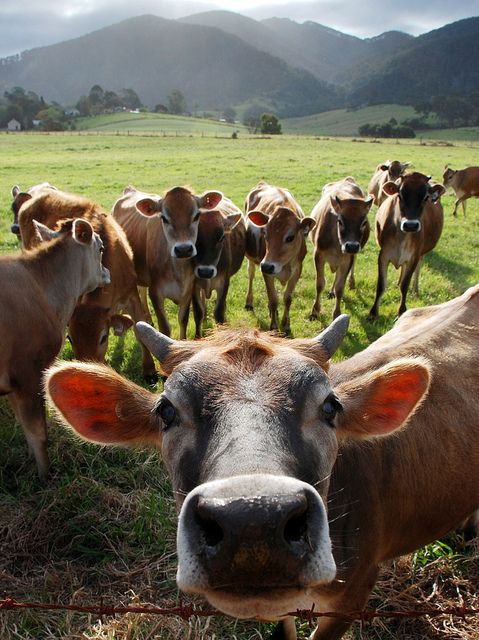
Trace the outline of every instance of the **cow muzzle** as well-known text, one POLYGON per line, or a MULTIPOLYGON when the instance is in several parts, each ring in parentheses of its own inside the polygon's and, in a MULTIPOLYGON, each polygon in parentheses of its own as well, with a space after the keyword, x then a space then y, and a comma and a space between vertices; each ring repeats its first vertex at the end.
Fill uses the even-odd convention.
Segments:
POLYGON ((196 254, 196 249, 194 244, 190 242, 185 242, 183 243, 178 243, 174 245, 173 250, 173 257, 182 259, 194 257, 196 254))
POLYGON ((359 252, 361 247, 359 242, 355 241, 347 241, 342 245, 342 249, 343 253, 354 254, 358 253, 359 252))
POLYGON ((269 275, 274 275, 278 274, 281 270, 281 268, 275 263, 262 261, 260 267, 261 265, 261 269, 262 273, 269 275))
POLYGON ((217 276, 217 268, 213 265, 200 265, 195 268, 195 277, 202 279, 211 279, 217 276))
POLYGON ((20 228, 18 224, 17 223, 13 223, 10 229, 12 233, 18 236, 20 236, 20 228))
POLYGON ((402 232, 411 233, 418 233, 421 229, 421 224, 420 220, 416 219, 411 220, 407 219, 402 219, 400 227, 402 232))
POLYGON ((291 594, 291 601, 282 597, 281 609, 275 612, 274 616, 281 616, 296 606, 298 595, 313 586, 330 582, 335 577, 335 565, 332 554, 325 508, 319 495, 313 487, 294 478, 264 474, 233 477, 200 485, 187 496, 180 513, 178 533, 178 585, 183 591, 199 593, 228 614, 243 617, 265 617, 257 608, 258 601, 274 599, 276 593, 291 594), (252 603, 245 610, 245 602, 252 603))

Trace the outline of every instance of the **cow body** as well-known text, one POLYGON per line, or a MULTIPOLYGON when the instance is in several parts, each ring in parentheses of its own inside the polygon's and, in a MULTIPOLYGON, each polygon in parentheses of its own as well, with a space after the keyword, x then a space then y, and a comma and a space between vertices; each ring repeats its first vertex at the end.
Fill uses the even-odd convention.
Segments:
POLYGON ((102 241, 88 223, 81 220, 69 221, 64 224, 58 234, 51 233, 46 227, 35 224, 36 232, 52 240, 19 256, 5 256, 0 259, 0 274, 2 285, 0 289, 0 330, 2 345, 0 356, 0 395, 7 395, 16 417, 23 429, 30 449, 35 457, 40 477, 44 480, 48 471, 46 424, 42 386, 43 371, 51 364, 62 348, 66 326, 80 296, 108 283, 110 273, 101 265, 102 241))
MULTIPOLYGON (((381 562, 414 550, 456 527, 479 507, 479 434, 477 388, 479 381, 479 290, 478 286, 448 303, 407 312, 390 331, 365 350, 328 368, 327 361, 345 333, 345 316, 341 316, 316 339, 286 341, 251 332, 227 332, 196 343, 174 342, 146 325, 138 325, 137 332, 157 356, 168 378, 162 395, 156 397, 105 368, 65 364, 50 372, 46 387, 61 416, 84 438, 104 444, 157 443, 169 471, 179 512, 177 582, 184 591, 200 594, 225 613, 235 617, 276 620, 301 609, 346 613, 364 608, 381 562), (76 411, 78 384, 83 389, 82 406, 89 406, 89 412, 76 411), (109 398, 109 407, 98 401, 98 388, 109 398), (461 380, 461 385, 450 385, 453 379, 461 380)), ((340 639, 351 622, 344 619, 323 617, 313 638, 340 639)), ((286 621, 284 638, 295 639, 294 625, 286 621)))
POLYGON ((479 166, 473 166, 460 170, 453 170, 446 165, 443 176, 443 184, 445 188, 451 187, 455 193, 456 197, 455 207, 454 205, 453 215, 456 216, 459 204, 462 204, 463 214, 466 215, 466 200, 472 197, 479 197, 479 166))
MULTIPOLYGON (((104 264, 109 269, 111 278, 109 285, 89 293, 81 299, 69 321, 68 331, 75 357, 84 360, 104 361, 108 345, 108 338, 111 327, 116 335, 122 335, 134 322, 149 319, 149 314, 144 310, 138 294, 132 252, 125 235, 119 224, 97 204, 89 199, 61 191, 45 183, 34 187, 24 193, 18 192, 14 201, 19 207, 18 225, 23 247, 30 250, 37 242, 33 220, 36 220, 52 228, 60 221, 70 217, 78 217, 89 221, 102 240, 104 247, 104 264), (120 313, 126 309, 132 318, 120 313)), ((142 345, 143 357, 143 375, 148 379, 154 379, 156 375, 154 362, 148 350, 142 345)))
POLYGON ((368 185, 368 193, 372 195, 374 199, 374 204, 379 207, 382 203, 387 198, 387 194, 383 190, 384 184, 389 181, 395 181, 404 175, 406 168, 411 164, 408 162, 401 162, 397 160, 387 161, 378 165, 368 185))
POLYGON ((169 335, 171 330, 164 308, 165 299, 170 299, 178 305, 178 319, 180 330, 180 338, 186 338, 187 325, 194 284, 194 261, 200 213, 200 208, 213 209, 222 199, 220 192, 209 192, 199 196, 193 195, 191 191, 182 187, 171 188, 163 197, 138 191, 133 187, 127 187, 123 195, 115 204, 112 211, 113 218, 123 227, 133 251, 134 261, 138 285, 148 288, 159 326, 163 333, 169 335))
POLYGON ((196 327, 196 337, 201 337, 201 329, 206 310, 206 300, 210 298, 213 291, 216 291, 216 301, 214 313, 215 322, 222 325, 225 321, 226 300, 231 276, 238 272, 243 262, 246 244, 246 226, 241 212, 232 201, 224 197, 217 208, 213 210, 203 212, 200 217, 196 245, 197 254, 195 258, 195 281, 192 301, 196 327))
POLYGON ((399 283, 401 298, 398 316, 406 310, 406 297, 411 280, 414 275, 413 292, 417 295, 420 268, 423 256, 435 247, 441 235, 443 226, 443 209, 439 198, 444 192, 442 185, 429 183, 430 177, 417 172, 404 175, 398 182, 388 182, 384 187, 391 197, 386 199, 376 213, 376 238, 380 249, 378 257, 378 276, 375 300, 369 314, 369 320, 373 321, 377 318, 380 299, 386 287, 388 266, 391 262, 397 269, 401 269, 399 283))
POLYGON ((324 272, 326 262, 330 267, 335 276, 329 295, 336 298, 336 303, 332 314, 335 319, 340 313, 340 308, 344 287, 349 273, 350 275, 349 286, 354 289, 354 268, 355 256, 366 244, 370 231, 370 225, 367 217, 372 203, 372 197, 365 198, 360 188, 351 176, 337 182, 326 185, 323 189, 322 197, 313 209, 311 216, 316 222, 312 237, 314 247, 314 256, 316 271, 316 298, 312 308, 311 319, 317 319, 320 312, 320 296, 326 284, 324 272))
POLYGON ((295 287, 301 274, 303 261, 306 254, 306 236, 314 226, 314 221, 310 218, 305 218, 302 209, 288 190, 261 182, 247 195, 245 206, 246 215, 248 219, 246 235, 246 255, 249 261, 248 273, 249 283, 246 304, 247 309, 253 309, 253 283, 256 265, 260 265, 267 291, 271 330, 281 329, 285 334, 290 332, 289 312, 295 287), (285 288, 283 299, 284 303, 284 311, 280 324, 278 316, 278 296, 275 286, 276 277, 285 288))

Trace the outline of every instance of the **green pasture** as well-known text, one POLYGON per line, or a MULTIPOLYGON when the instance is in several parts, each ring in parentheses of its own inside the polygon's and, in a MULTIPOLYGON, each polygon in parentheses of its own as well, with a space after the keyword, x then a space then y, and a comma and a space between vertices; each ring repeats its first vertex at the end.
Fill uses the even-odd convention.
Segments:
MULTIPOLYGON (((150 451, 107 450, 80 443, 56 423, 50 426, 51 481, 44 487, 37 482, 34 462, 28 458, 24 437, 14 421, 6 399, 0 401, 0 591, 19 600, 83 604, 98 603, 111 604, 148 603, 171 607, 177 600, 175 581, 175 511, 166 474, 157 454, 150 451)), ((267 139, 242 136, 233 140, 229 129, 223 137, 108 134, 0 134, 0 245, 3 252, 18 251, 17 242, 10 232, 10 189, 17 183, 22 189, 44 181, 96 200, 108 211, 128 183, 157 194, 174 185, 190 185, 198 194, 207 189, 219 189, 241 206, 247 193, 261 178, 290 189, 308 215, 326 183, 352 174, 365 190, 376 164, 390 158, 413 162, 412 167, 440 181, 445 163, 455 168, 479 164, 479 145, 457 141, 446 147, 436 143, 420 144, 419 140, 370 142, 328 138, 283 136, 267 139)), ((271 626, 218 618, 181 620, 129 614, 114 618, 33 610, 0 613, 1 640, 86 639, 111 640, 181 639, 206 640, 267 638, 271 626)), ((439 303, 458 295, 479 280, 479 202, 470 200, 467 218, 452 216, 454 197, 448 192, 443 198, 446 219, 442 239, 423 265, 419 297, 409 295, 409 308, 439 303)), ((392 326, 400 299, 393 267, 376 325, 365 320, 375 295, 377 249, 373 233, 356 265, 356 291, 346 290, 342 309, 351 315, 350 331, 337 358, 344 358, 363 348, 392 326)), ((295 337, 316 335, 331 319, 333 301, 324 298, 320 322, 308 320, 314 296, 315 277, 310 243, 292 307, 291 331, 295 337)), ((244 310, 247 281, 245 263, 231 284, 227 313, 230 324, 268 328, 268 311, 262 278, 256 274, 254 313, 244 310)), ((443 638, 431 625, 414 621, 387 621, 351 632, 350 639, 443 638), (414 635, 420 623, 424 635, 414 635)), ((110 364, 123 374, 141 384, 139 348, 131 333, 124 339, 111 337, 108 357, 110 364)), ((473 554, 456 545, 455 538, 446 562, 462 590, 468 590, 473 554)), ((432 553, 430 549, 415 555, 406 566, 403 588, 410 591, 426 570, 432 553)), ((478 628, 470 618, 463 634, 448 638, 473 638, 478 628)), ((391 590, 380 582, 373 606, 384 606, 382 596, 391 590)), ((178 336, 175 307, 168 305, 174 337, 178 336)), ((302 624, 302 637, 307 637, 307 624, 302 624)), ((207 327, 212 327, 211 304, 207 327)), ((67 345, 63 357, 72 357, 67 345)), ((193 335, 193 322, 190 318, 189 335, 193 335)))

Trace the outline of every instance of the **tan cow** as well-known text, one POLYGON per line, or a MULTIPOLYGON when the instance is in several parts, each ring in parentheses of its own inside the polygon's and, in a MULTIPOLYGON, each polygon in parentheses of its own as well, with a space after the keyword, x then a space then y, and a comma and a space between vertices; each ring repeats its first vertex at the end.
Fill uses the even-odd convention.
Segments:
POLYGON ((455 193, 457 199, 456 200, 453 213, 456 217, 458 206, 461 202, 464 216, 466 215, 466 200, 472 197, 479 197, 479 166, 473 166, 458 170, 454 170, 446 165, 444 169, 443 178, 443 184, 445 188, 451 187, 455 193))
POLYGON ((311 319, 318 319, 321 307, 320 296, 326 284, 324 270, 327 262, 335 276, 334 281, 329 293, 329 297, 335 297, 336 301, 332 318, 336 318, 340 313, 340 307, 346 279, 350 275, 349 282, 350 288, 354 288, 354 266, 356 254, 363 248, 368 239, 370 231, 368 216, 373 200, 372 195, 366 198, 352 176, 339 181, 327 184, 323 189, 321 198, 313 209, 311 217, 317 222, 312 234, 316 272, 316 296, 311 313, 311 319))
MULTIPOLYGON (((52 228, 61 220, 71 217, 80 217, 89 221, 102 240, 104 247, 104 263, 111 273, 111 281, 109 285, 90 293, 81 300, 70 319, 68 330, 75 358, 86 360, 104 361, 107 349, 110 329, 117 335, 122 335, 136 321, 147 320, 151 317, 144 310, 139 298, 131 248, 120 225, 96 203, 86 198, 61 191, 47 183, 30 188, 27 192, 17 191, 14 202, 14 208, 18 208, 18 224, 23 247, 29 249, 38 243, 32 220, 36 220, 52 228), (126 309, 131 317, 120 313, 126 309)), ((147 380, 156 380, 155 364, 148 350, 142 344, 143 358, 143 374, 147 380)))
POLYGON ((228 198, 223 197, 216 209, 202 212, 200 216, 196 246, 195 266, 194 271, 195 279, 192 302, 196 328, 196 337, 200 337, 202 326, 206 311, 206 300, 210 298, 213 291, 216 291, 216 301, 214 313, 215 321, 219 324, 225 323, 226 300, 231 276, 238 272, 244 259, 246 240, 246 227, 241 210, 228 198))
POLYGON ((178 305, 178 318, 181 340, 186 338, 187 327, 194 282, 194 258, 196 254, 196 243, 200 213, 200 209, 210 210, 215 208, 220 202, 223 196, 219 191, 209 191, 198 197, 185 187, 175 187, 169 190, 162 196, 144 193, 129 185, 113 207, 112 214, 114 218, 123 228, 133 250, 138 285, 148 288, 159 326, 163 333, 170 335, 170 326, 164 308, 165 299, 170 299, 178 305))
POLYGON ((372 194, 374 198, 374 203, 376 206, 380 206, 387 196, 383 189, 384 184, 389 181, 395 181, 403 175, 410 164, 410 162, 401 162, 397 160, 387 160, 386 162, 378 165, 368 185, 368 193, 372 194))
POLYGON ((57 233, 37 222, 33 224, 40 244, 37 248, 20 254, 0 257, 0 331, 2 347, 0 351, 0 395, 7 395, 15 415, 25 434, 30 449, 36 460, 39 475, 43 480, 48 472, 47 436, 42 383, 43 372, 54 360, 62 348, 65 329, 80 296, 109 283, 109 272, 101 263, 103 244, 88 222, 80 219, 65 221, 57 233))
MULTIPOLYGON (((178 560, 177 582, 182 591, 198 594, 231 617, 284 621, 282 638, 292 640, 297 636, 292 618, 297 609, 345 614, 363 609, 375 582, 380 564, 444 536, 479 507, 479 289, 478 285, 450 302, 405 313, 391 331, 352 358, 330 365, 328 361, 346 333, 347 316, 340 316, 317 339, 285 340, 250 330, 221 332, 203 341, 175 342, 143 323, 136 330, 160 361, 163 372, 169 376, 160 395, 151 394, 104 367, 66 363, 53 369, 47 377, 47 390, 61 417, 86 439, 103 444, 153 443, 160 449, 171 479, 179 513, 177 542, 178 560)), ((351 623, 346 618, 323 617, 313 639, 339 640, 351 623)))
POLYGON ((290 321, 289 312, 295 287, 301 274, 303 261, 306 254, 306 237, 316 224, 312 218, 305 218, 302 209, 289 191, 283 188, 260 182, 247 196, 245 206, 247 219, 246 246, 246 255, 249 261, 248 271, 249 283, 245 308, 253 310, 253 283, 256 265, 260 265, 267 291, 271 330, 281 329, 284 333, 290 333, 290 321), (278 316, 278 296, 275 285, 276 277, 285 288, 283 299, 284 303, 284 311, 280 324, 278 316))
POLYGON ((440 199, 445 190, 441 184, 430 184, 430 177, 417 172, 404 174, 397 182, 387 182, 383 188, 390 197, 385 200, 378 210, 376 216, 376 238, 380 249, 378 259, 378 276, 375 300, 369 314, 368 319, 373 322, 378 316, 379 303, 387 283, 387 270, 390 262, 396 269, 401 268, 399 283, 401 298, 398 316, 406 310, 406 296, 413 275, 413 292, 417 295, 420 268, 423 256, 435 247, 441 235, 443 226, 443 209, 440 199))

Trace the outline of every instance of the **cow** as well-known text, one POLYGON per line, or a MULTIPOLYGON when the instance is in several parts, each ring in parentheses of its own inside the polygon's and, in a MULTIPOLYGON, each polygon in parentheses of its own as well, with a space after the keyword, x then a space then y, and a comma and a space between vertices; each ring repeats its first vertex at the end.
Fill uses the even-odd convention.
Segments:
POLYGON ((102 241, 87 220, 76 219, 64 222, 57 233, 34 221, 34 228, 40 243, 37 248, 18 255, 1 256, 0 261, 0 332, 2 344, 0 355, 0 395, 7 395, 15 416, 23 430, 30 450, 35 456, 39 477, 43 480, 47 477, 49 467, 44 399, 42 391, 42 373, 54 360, 62 348, 66 326, 80 296, 109 283, 109 270, 103 266, 101 260, 103 249, 102 241))
POLYGON ((401 298, 397 314, 399 317, 406 309, 406 297, 411 280, 413 277, 413 293, 418 294, 418 283, 422 257, 435 247, 442 233, 444 215, 440 198, 445 190, 442 185, 430 182, 430 177, 418 172, 410 172, 401 177, 397 182, 386 182, 383 189, 389 196, 378 209, 375 223, 376 239, 380 249, 378 257, 378 275, 375 299, 367 320, 372 322, 377 319, 380 300, 386 287, 388 266, 391 262, 397 270, 401 268, 399 282, 401 298))
MULTIPOLYGON (((120 225, 93 200, 62 191, 47 183, 35 186, 24 192, 17 191, 14 204, 18 209, 18 225, 23 247, 29 249, 36 245, 38 240, 32 220, 36 220, 53 229, 59 221, 72 217, 80 217, 89 221, 102 240, 104 247, 104 255, 103 260, 111 275, 110 283, 106 286, 90 293, 82 298, 69 321, 68 332, 75 357, 84 360, 104 361, 107 352, 110 329, 117 335, 121 336, 136 321, 150 319, 139 298, 131 248, 120 225), (126 309, 132 317, 119 312, 126 309)), ((146 348, 142 344, 143 374, 146 380, 153 381, 157 378, 154 361, 146 348)))
MULTIPOLYGON (((316 338, 289 340, 251 330, 225 330, 200 341, 173 341, 146 324, 137 324, 136 332, 158 358, 167 379, 162 393, 157 396, 99 365, 60 363, 47 373, 46 390, 59 418, 85 439, 105 445, 153 445, 159 448, 170 475, 179 515, 177 539, 178 564, 177 581, 182 591, 201 595, 221 611, 233 617, 283 621, 283 636, 288 640, 297 638, 291 615, 299 609, 346 614, 364 608, 381 564, 441 537, 471 515, 479 506, 479 399, 476 391, 479 384, 479 288, 479 284, 452 301, 406 312, 389 332, 348 360, 328 362, 346 334, 348 318, 342 314, 316 338)), ((339 640, 352 622, 343 617, 321 617, 313 639, 339 640)))
POLYGON ((170 299, 178 305, 178 316, 180 339, 185 339, 194 284, 194 261, 200 214, 201 210, 212 210, 221 202, 223 195, 220 191, 209 191, 200 196, 196 195, 188 188, 179 186, 171 188, 162 196, 138 191, 134 186, 127 186, 122 195, 115 203, 112 210, 113 217, 123 228, 132 248, 138 286, 147 287, 161 331, 169 336, 171 331, 164 307, 165 299, 170 299))
POLYGON ((443 184, 445 188, 451 187, 455 193, 457 199, 454 208, 453 215, 457 217, 457 209, 460 203, 462 204, 463 214, 466 215, 466 200, 470 198, 479 196, 479 166, 473 166, 459 170, 455 170, 445 165, 443 176, 443 184))
POLYGON ((270 320, 270 330, 280 330, 286 334, 290 333, 290 319, 289 314, 293 293, 302 271, 302 264, 307 251, 306 246, 306 237, 316 224, 313 219, 305 216, 299 204, 288 190, 261 181, 246 197, 245 208, 247 219, 246 244, 246 255, 249 261, 248 270, 249 283, 245 308, 253 310, 253 283, 256 265, 260 265, 266 287, 270 320), (283 299, 284 303, 284 311, 280 324, 278 316, 278 296, 275 286, 276 277, 285 288, 283 299))
POLYGON ((224 196, 216 209, 202 212, 199 221, 194 272, 195 278, 192 301, 196 330, 195 336, 200 338, 202 326, 206 311, 206 300, 210 298, 213 290, 217 291, 214 315, 215 322, 222 325, 225 321, 226 301, 231 276, 238 272, 244 259, 246 240, 246 227, 241 210, 229 199, 224 196))
POLYGON ((356 254, 364 247, 369 237, 370 229, 368 215, 373 200, 372 196, 365 198, 362 191, 353 178, 351 176, 324 186, 320 200, 313 208, 311 216, 316 222, 312 235, 316 273, 316 296, 311 313, 311 319, 318 319, 321 307, 320 296, 326 284, 324 270, 327 262, 335 276, 333 284, 328 297, 335 297, 336 301, 332 318, 339 316, 342 297, 347 277, 350 275, 349 282, 350 288, 354 288, 354 265, 356 254))
POLYGON ((401 177, 405 172, 407 168, 411 163, 409 162, 401 162, 397 160, 387 160, 386 162, 378 165, 368 185, 368 193, 372 194, 374 198, 374 204, 379 207, 386 198, 387 196, 383 189, 384 184, 389 181, 395 181, 401 177))
POLYGON ((13 200, 11 206, 13 217, 13 221, 11 227, 11 232, 21 240, 20 229, 18 222, 18 214, 23 203, 31 199, 35 195, 49 189, 55 191, 58 189, 46 181, 40 184, 30 187, 27 191, 23 192, 18 185, 12 186, 11 193, 13 200))

